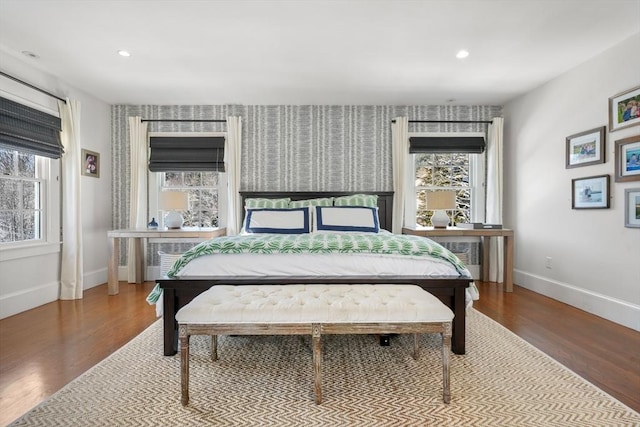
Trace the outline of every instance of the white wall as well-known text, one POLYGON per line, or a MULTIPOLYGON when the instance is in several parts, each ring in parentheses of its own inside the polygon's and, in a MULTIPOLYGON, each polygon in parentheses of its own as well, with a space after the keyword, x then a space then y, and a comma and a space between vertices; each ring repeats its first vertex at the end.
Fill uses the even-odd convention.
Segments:
POLYGON ((609 133, 608 120, 608 98, 640 84, 640 34, 635 36, 504 106, 505 124, 505 224, 514 228, 516 236, 514 283, 640 331, 640 228, 624 228, 624 189, 639 188, 640 182, 615 183, 614 141, 640 133, 640 125, 609 133), (606 163, 570 169, 565 169, 565 138, 570 135, 607 125, 606 163), (611 176, 611 209, 571 210, 571 179, 604 174, 611 176), (552 269, 545 268, 546 257, 552 257, 552 269))
MULTIPOLYGON (((112 174, 110 146, 110 106, 99 100, 36 68, 31 64, 6 52, 0 51, 0 62, 4 72, 57 95, 81 101, 81 147, 100 153, 100 178, 81 177, 81 195, 82 203, 84 259, 84 288, 87 289, 106 282, 108 253, 106 233, 111 227, 111 192, 112 174)), ((0 319, 58 299, 60 278, 60 244, 54 244, 44 249, 40 247, 30 248, 20 251, 0 249, 0 319)), ((29 100, 45 107, 56 108, 56 102, 50 98, 0 75, 0 90, 29 100)), ((59 230, 54 230, 55 235, 59 237, 59 230)))

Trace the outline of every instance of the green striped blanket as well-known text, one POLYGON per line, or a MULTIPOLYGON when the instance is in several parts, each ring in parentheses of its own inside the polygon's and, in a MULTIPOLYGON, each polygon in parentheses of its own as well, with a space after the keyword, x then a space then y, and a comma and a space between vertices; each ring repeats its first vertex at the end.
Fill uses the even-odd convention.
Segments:
MULTIPOLYGON (((201 243, 186 252, 178 259, 167 273, 168 277, 175 278, 177 273, 191 260, 204 255, 219 254, 270 254, 274 253, 283 254, 309 253, 316 254, 348 253, 359 254, 378 254, 415 257, 434 258, 447 262, 453 266, 462 277, 471 278, 470 273, 461 261, 451 252, 439 244, 429 239, 417 236, 386 233, 375 234, 371 233, 312 233, 308 234, 283 235, 279 234, 262 234, 218 237, 201 243)), ((147 299, 150 304, 154 304, 160 296, 161 290, 157 285, 147 299)))
POLYGON ((468 270, 454 254, 439 244, 424 237, 386 233, 379 234, 367 233, 311 233, 287 235, 263 234, 219 237, 199 244, 186 252, 178 259, 167 273, 167 277, 174 277, 190 260, 204 255, 217 254, 237 254, 241 253, 256 254, 295 254, 300 253, 323 254, 339 253, 368 254, 377 254, 420 257, 431 257, 449 262, 463 277, 470 277, 468 270))

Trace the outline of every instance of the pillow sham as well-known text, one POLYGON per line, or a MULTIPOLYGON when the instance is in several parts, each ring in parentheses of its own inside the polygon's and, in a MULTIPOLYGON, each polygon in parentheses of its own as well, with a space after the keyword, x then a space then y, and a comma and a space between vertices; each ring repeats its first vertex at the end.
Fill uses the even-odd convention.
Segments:
POLYGON ((291 200, 289 206, 292 208, 304 207, 311 206, 309 207, 320 206, 333 206, 333 196, 328 198, 321 198, 301 200, 291 200))
POLYGON ((356 206, 377 207, 377 195, 355 194, 356 195, 342 196, 334 198, 334 206, 356 206))
POLYGON ((245 200, 245 208, 249 209, 250 208, 289 208, 290 198, 269 199, 267 198, 249 198, 245 200))
POLYGON ((263 208, 247 209, 246 214, 244 228, 245 233, 291 234, 302 234, 310 232, 310 209, 307 207, 293 209, 283 208, 263 208))
POLYGON ((314 231, 349 232, 362 232, 377 233, 380 231, 378 213, 378 208, 355 206, 339 206, 327 207, 317 206, 315 209, 314 231))

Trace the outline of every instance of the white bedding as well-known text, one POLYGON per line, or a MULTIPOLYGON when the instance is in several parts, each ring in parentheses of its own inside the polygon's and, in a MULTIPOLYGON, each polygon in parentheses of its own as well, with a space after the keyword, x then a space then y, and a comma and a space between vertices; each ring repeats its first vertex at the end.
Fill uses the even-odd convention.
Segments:
POLYGON ((356 276, 397 276, 399 271, 404 275, 429 276, 460 276, 453 266, 445 261, 437 259, 429 260, 415 257, 365 254, 225 254, 203 255, 192 260, 175 275, 180 278, 195 278, 207 276, 356 276))

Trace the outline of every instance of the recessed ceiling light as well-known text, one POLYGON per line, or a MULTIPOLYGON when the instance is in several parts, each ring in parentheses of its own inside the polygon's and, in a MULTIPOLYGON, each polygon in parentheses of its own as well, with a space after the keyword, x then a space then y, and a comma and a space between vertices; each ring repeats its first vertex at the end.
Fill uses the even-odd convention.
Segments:
POLYGON ((30 51, 26 51, 26 50, 21 52, 22 54, 30 58, 37 59, 39 59, 39 55, 36 54, 30 51))
POLYGON ((460 59, 461 59, 465 58, 469 56, 469 52, 465 50, 461 50, 457 52, 456 57, 460 59))
POLYGON ((132 55, 127 51, 123 50, 119 50, 118 53, 121 56, 125 57, 129 57, 132 55))

